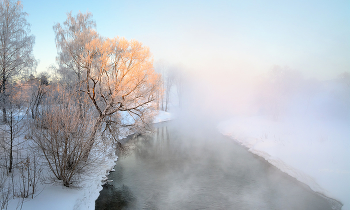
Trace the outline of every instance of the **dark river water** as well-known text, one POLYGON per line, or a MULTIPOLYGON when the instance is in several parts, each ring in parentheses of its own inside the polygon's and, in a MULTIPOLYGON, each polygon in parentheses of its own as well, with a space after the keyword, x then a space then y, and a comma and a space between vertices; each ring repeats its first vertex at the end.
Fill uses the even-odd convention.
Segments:
POLYGON ((154 133, 148 135, 144 135, 130 141, 126 144, 129 149, 124 155, 120 155, 115 167, 115 172, 111 172, 108 178, 113 181, 103 187, 99 197, 96 201, 96 210, 131 209, 235 209, 241 210, 266 209, 296 210, 300 209, 317 210, 340 209, 340 204, 313 192, 305 185, 285 174, 259 157, 250 153, 242 146, 216 132, 215 128, 203 127, 184 127, 175 123, 164 123, 156 126, 154 133))

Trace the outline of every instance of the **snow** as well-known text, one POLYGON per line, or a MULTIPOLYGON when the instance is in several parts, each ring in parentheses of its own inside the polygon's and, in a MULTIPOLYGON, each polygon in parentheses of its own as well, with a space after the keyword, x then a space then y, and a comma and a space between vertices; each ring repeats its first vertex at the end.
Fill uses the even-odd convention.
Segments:
MULTIPOLYGON (((28 198, 24 200, 22 207, 23 210, 38 210, 43 209, 58 210, 67 209, 84 210, 95 209, 95 200, 97 199, 102 188, 103 181, 109 182, 113 180, 106 180, 107 175, 114 172, 114 166, 118 157, 114 155, 113 148, 109 148, 108 151, 100 152, 100 156, 96 158, 93 164, 85 168, 86 173, 80 176, 80 182, 75 186, 68 188, 63 186, 62 183, 48 180, 38 186, 38 191, 34 194, 34 199, 28 198)), ((155 118, 154 123, 157 123, 170 120, 172 119, 172 114, 161 110, 155 118)), ((20 209, 21 199, 18 198, 10 200, 8 210, 20 209)), ((47 170, 46 173, 50 173, 47 170)))
POLYGON ((286 173, 306 184, 313 190, 334 199, 338 200, 344 205, 341 209, 350 210, 350 154, 349 150, 350 146, 350 125, 349 121, 344 121, 320 120, 316 121, 304 118, 300 119, 291 117, 285 118, 287 120, 272 120, 265 117, 256 116, 250 117, 239 117, 221 122, 218 126, 219 131, 223 134, 232 138, 248 148, 251 152, 260 156, 286 173))
POLYGON ((156 116, 155 117, 153 121, 153 123, 158 123, 168 121, 173 119, 173 114, 168 112, 163 111, 159 111, 158 115, 156 116))
MULTIPOLYGON (((53 210, 72 209, 82 210, 95 209, 95 201, 99 195, 99 193, 102 189, 102 181, 103 177, 107 175, 113 168, 118 157, 111 155, 113 156, 107 157, 101 157, 98 159, 90 166, 85 170, 90 171, 80 177, 82 181, 75 186, 68 188, 63 186, 63 184, 59 182, 49 183, 51 182, 41 184, 38 188, 39 188, 38 192, 34 195, 34 199, 28 198, 24 200, 22 208, 24 210, 30 210, 49 209, 53 210)), ((17 207, 21 201, 18 197, 17 199, 10 200, 8 210, 17 209, 17 207)))
POLYGON ((219 121, 217 128, 223 134, 230 137, 244 146, 253 153, 260 156, 287 174, 308 185, 311 189, 328 197, 340 201, 343 205, 342 209, 350 210, 350 82, 349 77, 344 77, 323 81, 312 78, 304 78, 300 72, 282 69, 271 73, 252 82, 252 88, 247 81, 247 88, 235 88, 239 94, 246 96, 240 99, 235 92, 226 93, 223 104, 227 105, 224 110, 227 116, 219 121))

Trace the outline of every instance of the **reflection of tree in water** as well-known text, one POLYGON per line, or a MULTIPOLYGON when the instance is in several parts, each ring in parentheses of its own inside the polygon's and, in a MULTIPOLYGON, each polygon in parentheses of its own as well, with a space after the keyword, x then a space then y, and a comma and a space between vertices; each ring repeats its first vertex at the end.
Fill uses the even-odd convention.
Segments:
MULTIPOLYGON (((167 126, 160 127, 156 127, 151 134, 141 134, 143 135, 137 134, 126 137, 121 144, 116 146, 117 152, 116 150, 116 155, 122 159, 127 157, 132 154, 135 154, 137 158, 147 159, 158 158, 160 154, 162 156, 167 155, 171 147, 171 143, 167 126)), ((173 151, 177 151, 175 148, 173 151)))
POLYGON ((131 154, 133 150, 135 147, 135 139, 137 139, 139 135, 140 134, 132 134, 134 135, 129 135, 129 136, 125 138, 120 140, 120 142, 117 142, 115 145, 115 153, 118 157, 119 158, 124 158, 131 154))
POLYGON ((135 199, 130 190, 127 186, 123 185, 120 187, 116 187, 112 185, 106 184, 105 184, 102 191, 100 191, 100 195, 96 201, 95 202, 95 206, 96 206, 95 210, 117 210, 126 209, 131 206, 131 205, 135 199))
POLYGON ((174 167, 180 170, 184 167, 186 162, 193 157, 191 151, 185 143, 184 145, 180 137, 179 139, 175 133, 171 133, 167 126, 163 126, 161 127, 157 127, 153 133, 153 135, 143 135, 138 137, 135 141, 135 148, 134 150, 135 158, 141 160, 142 163, 156 170, 157 169, 162 170, 169 167, 174 168, 174 167))
POLYGON ((143 134, 136 134, 130 135, 127 137, 121 140, 115 145, 116 149, 116 155, 120 158, 125 158, 130 155, 135 151, 136 152, 142 150, 143 154, 141 154, 141 156, 143 155, 148 156, 148 154, 144 153, 146 151, 148 151, 149 155, 154 156, 157 156, 153 153, 158 152, 163 150, 161 148, 165 146, 167 147, 170 145, 164 145, 165 143, 169 144, 169 134, 167 126, 163 126, 161 127, 155 127, 151 133, 143 134))
POLYGON ((162 127, 157 127, 153 133, 153 135, 143 135, 139 137, 138 138, 135 142, 136 145, 135 150, 135 157, 144 160, 149 160, 153 162, 155 159, 160 160, 169 156, 169 154, 171 146, 170 147, 171 142, 170 142, 168 130, 166 126, 162 127))

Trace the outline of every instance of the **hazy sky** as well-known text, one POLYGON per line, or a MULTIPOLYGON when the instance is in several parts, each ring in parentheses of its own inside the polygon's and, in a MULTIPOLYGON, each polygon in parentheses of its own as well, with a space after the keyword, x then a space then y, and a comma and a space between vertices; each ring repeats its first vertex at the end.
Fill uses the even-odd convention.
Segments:
POLYGON ((302 72, 307 76, 315 76, 321 79, 333 77, 344 71, 350 71, 350 0, 329 0, 257 1, 186 1, 144 1, 90 0, 79 1, 67 0, 56 1, 38 0, 22 0, 23 8, 29 15, 27 19, 36 38, 36 43, 34 47, 34 55, 40 62, 37 71, 43 71, 55 62, 56 50, 54 38, 54 33, 52 28, 55 23, 62 23, 66 18, 66 13, 72 11, 74 15, 79 11, 92 13, 97 25, 97 30, 101 35, 109 37, 122 36, 128 39, 135 39, 150 47, 156 61, 162 60, 175 65, 180 65, 197 74, 211 74, 220 73, 234 76, 234 72, 246 72, 250 74, 257 74, 268 71, 275 65, 285 66, 302 72))

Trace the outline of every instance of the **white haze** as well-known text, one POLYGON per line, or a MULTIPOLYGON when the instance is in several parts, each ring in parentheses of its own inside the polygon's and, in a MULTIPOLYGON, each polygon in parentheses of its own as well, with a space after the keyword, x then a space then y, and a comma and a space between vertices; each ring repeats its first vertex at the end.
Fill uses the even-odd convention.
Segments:
POLYGON ((342 209, 349 209, 350 203, 349 179, 350 169, 348 150, 350 143, 350 76, 349 71, 328 79, 320 80, 316 77, 304 76, 302 72, 287 67, 273 66, 265 74, 255 74, 238 71, 196 71, 176 70, 181 73, 184 90, 180 96, 181 108, 172 107, 172 111, 177 113, 179 119, 187 127, 195 125, 199 126, 204 125, 218 126, 218 131, 232 138, 247 147, 250 151, 263 157, 272 164, 311 187, 315 191, 338 200, 344 205, 342 209))

